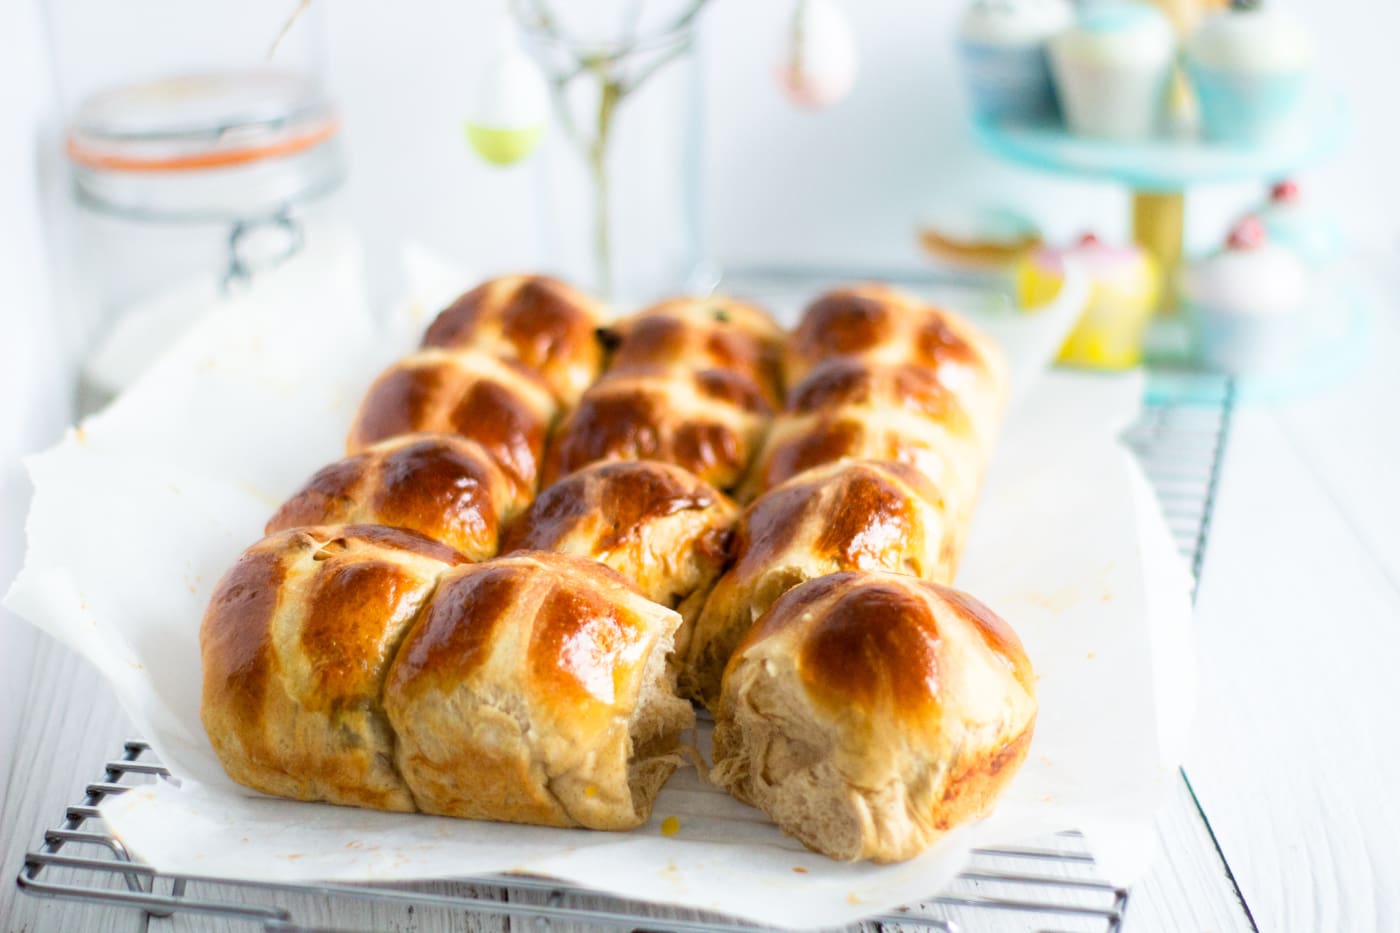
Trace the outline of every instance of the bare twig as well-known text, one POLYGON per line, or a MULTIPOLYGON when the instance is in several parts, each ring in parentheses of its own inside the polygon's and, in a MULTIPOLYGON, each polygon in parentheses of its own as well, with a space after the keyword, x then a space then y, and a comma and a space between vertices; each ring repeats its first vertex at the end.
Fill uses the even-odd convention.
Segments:
POLYGON ((692 49, 693 37, 684 33, 710 0, 694 0, 691 6, 667 28, 660 31, 660 35, 682 34, 686 37, 676 46, 654 61, 647 67, 623 83, 622 92, 624 96, 642 85, 653 75, 671 62, 682 57, 692 49))
POLYGON ((298 0, 296 6, 275 37, 268 50, 267 58, 272 59, 281 43, 294 25, 311 4, 312 0, 298 0))

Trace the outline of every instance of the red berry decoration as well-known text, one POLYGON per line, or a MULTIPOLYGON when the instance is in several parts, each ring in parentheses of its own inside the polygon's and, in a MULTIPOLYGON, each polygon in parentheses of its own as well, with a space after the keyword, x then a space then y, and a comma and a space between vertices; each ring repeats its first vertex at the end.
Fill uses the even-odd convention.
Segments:
POLYGON ((1086 232, 1080 236, 1076 244, 1081 247, 1094 247, 1100 244, 1099 238, 1093 232, 1086 232))
POLYGON ((1300 196, 1300 190, 1298 184, 1291 180, 1283 180, 1273 185, 1270 192, 1270 200, 1276 203, 1289 203, 1297 201, 1300 196))
POLYGON ((1248 216, 1239 222, 1230 233, 1227 243, 1231 249, 1252 249, 1263 245, 1266 239, 1265 228, 1258 218, 1253 216, 1248 216))

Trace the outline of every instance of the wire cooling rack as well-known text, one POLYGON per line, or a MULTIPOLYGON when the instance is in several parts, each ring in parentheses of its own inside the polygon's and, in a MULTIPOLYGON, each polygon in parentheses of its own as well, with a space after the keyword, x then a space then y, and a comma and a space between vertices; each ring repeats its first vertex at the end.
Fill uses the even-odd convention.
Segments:
MULTIPOLYGON (((765 929, 732 918, 641 904, 578 889, 543 878, 491 876, 425 885, 267 884, 185 874, 162 874, 133 860, 104 824, 97 808, 103 799, 170 776, 146 744, 132 740, 57 825, 46 832, 41 847, 28 853, 16 883, 26 894, 128 906, 158 918, 175 914, 210 915, 270 931, 326 931, 343 922, 361 930, 606 930, 738 933, 765 929)), ((850 928, 863 931, 937 930, 942 931, 1020 930, 1115 933, 1122 928, 1129 891, 1098 879, 1093 860, 1079 834, 1064 832, 1032 846, 975 850, 968 868, 941 894, 850 928)), ((1145 414, 1124 436, 1154 486, 1178 546, 1198 578, 1234 399, 1233 384, 1226 378, 1158 372, 1151 377, 1145 414)))

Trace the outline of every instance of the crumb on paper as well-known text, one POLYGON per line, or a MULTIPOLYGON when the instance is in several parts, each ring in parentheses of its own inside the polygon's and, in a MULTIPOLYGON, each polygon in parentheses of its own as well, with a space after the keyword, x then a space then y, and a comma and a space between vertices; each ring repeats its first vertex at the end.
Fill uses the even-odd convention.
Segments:
POLYGON ((1037 592, 1027 593, 1024 597, 1025 601, 1039 608, 1055 613, 1065 612, 1081 602, 1084 596, 1078 586, 1072 585, 1049 592, 1037 592))
POLYGON ((846 902, 851 905, 856 906, 863 904, 863 900, 854 892, 849 892, 846 897, 846 902))
POLYGON ((299 859, 302 857, 302 853, 293 853, 283 856, 289 861, 294 861, 299 859))
POLYGON ((1113 594, 1110 592, 1104 592, 1101 597, 1101 602, 1106 603, 1110 602, 1113 598, 1113 594))
POLYGON ((256 498, 274 508, 281 503, 281 497, 272 495, 261 489, 254 484, 246 481, 242 481, 237 484, 239 488, 256 498))
POLYGON ((250 842, 249 837, 244 836, 246 837, 241 837, 241 842, 246 844, 250 842))
POLYGON ((679 832, 681 827, 680 820, 674 816, 668 816, 662 822, 660 829, 662 835, 668 837, 674 836, 679 832))
POLYGON ((795 873, 801 874, 805 874, 809 871, 807 868, 800 866, 794 866, 791 870, 795 873))
POLYGON ((88 442, 87 432, 84 424, 80 424, 73 429, 73 436, 76 442, 81 445, 86 445, 88 442))
POLYGON ((1086 660, 1094 660, 1096 655, 1092 651, 1087 653, 1086 660))

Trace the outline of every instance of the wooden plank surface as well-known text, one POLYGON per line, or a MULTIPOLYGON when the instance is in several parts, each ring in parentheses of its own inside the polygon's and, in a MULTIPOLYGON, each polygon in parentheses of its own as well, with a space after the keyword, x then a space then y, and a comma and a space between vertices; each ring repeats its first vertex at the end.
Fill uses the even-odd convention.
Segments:
POLYGON ((123 908, 77 904, 20 894, 14 884, 25 852, 41 844, 44 830, 60 822, 67 806, 81 799, 85 785, 101 777, 102 766, 130 733, 130 726, 104 681, 88 664, 46 637, 14 628, 9 631, 5 647, 26 658, 21 703, 4 708, 3 717, 14 731, 15 742, 0 809, 0 841, 4 848, 0 871, 0 916, 10 933, 39 933, 43 931, 106 931, 128 933, 146 930, 141 913, 123 908))
MULTIPOLYGON (((1345 512, 1337 506, 1353 494, 1328 484, 1327 476, 1303 458, 1278 412, 1258 411, 1241 414, 1228 458, 1199 603, 1203 673, 1200 721, 1187 769, 1260 929, 1302 931, 1395 929, 1400 922, 1400 807, 1393 790, 1400 785, 1400 757, 1393 740, 1400 730, 1395 658, 1400 656, 1400 588, 1368 541, 1384 540, 1400 516, 1371 502, 1345 512)), ((1330 442, 1350 444, 1348 421, 1339 419, 1311 436, 1312 451, 1330 442)), ((1396 426, 1372 420, 1370 430, 1393 432, 1396 426)))

